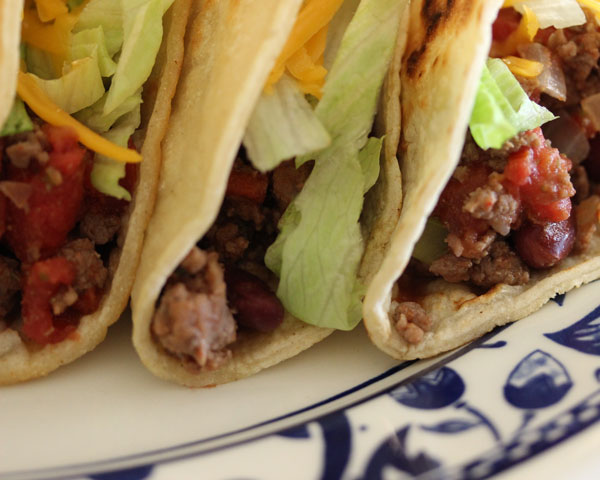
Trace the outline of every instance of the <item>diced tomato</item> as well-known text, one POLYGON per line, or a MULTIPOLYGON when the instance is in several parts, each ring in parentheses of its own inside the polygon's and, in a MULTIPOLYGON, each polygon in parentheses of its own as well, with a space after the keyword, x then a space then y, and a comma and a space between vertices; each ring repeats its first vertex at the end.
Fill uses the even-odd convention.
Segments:
POLYGON ((252 169, 234 168, 230 175, 228 182, 226 196, 233 196, 245 198, 257 204, 262 204, 266 196, 268 185, 268 176, 260 173, 252 169))
POLYGON ((512 155, 504 171, 505 178, 515 185, 520 187, 526 184, 530 177, 533 169, 535 168, 534 163, 534 154, 533 150, 529 148, 524 148, 512 155))
POLYGON ((524 147, 510 157, 504 173, 505 178, 504 185, 511 191, 518 187, 520 197, 529 218, 535 222, 559 222, 569 218, 571 210, 571 203, 570 198, 576 193, 570 181, 569 171, 572 167, 572 162, 567 158, 561 155, 558 150, 547 146, 540 128, 533 132, 540 136, 539 147, 524 147))
POLYGON ((498 42, 502 42, 508 38, 518 27, 521 19, 521 14, 511 7, 512 8, 503 8, 500 10, 492 28, 493 40, 498 42))
POLYGON ((38 344, 43 345, 60 342, 76 329, 76 325, 71 323, 65 323, 59 326, 53 320, 53 315, 50 302, 51 298, 57 294, 61 288, 72 284, 76 274, 74 266, 63 257, 56 257, 34 263, 26 274, 23 289, 22 305, 23 333, 38 344))
POLYGON ((41 168, 36 164, 27 169, 12 167, 8 169, 8 179, 28 183, 32 188, 27 209, 20 209, 10 201, 7 206, 8 220, 6 236, 9 244, 18 258, 22 261, 30 263, 42 258, 55 254, 64 244, 68 234, 76 224, 83 200, 83 183, 85 167, 84 157, 87 151, 79 146, 75 132, 67 128, 45 125, 43 128, 52 147, 47 165, 41 168), (49 177, 47 168, 51 168, 60 174, 60 184, 54 184, 49 177))

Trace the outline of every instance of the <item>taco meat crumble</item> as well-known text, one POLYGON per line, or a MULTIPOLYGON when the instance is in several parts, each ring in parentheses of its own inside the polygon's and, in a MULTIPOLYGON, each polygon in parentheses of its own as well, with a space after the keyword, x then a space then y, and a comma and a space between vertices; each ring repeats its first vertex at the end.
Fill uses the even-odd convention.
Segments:
MULTIPOLYGON (((521 285, 528 283, 532 271, 551 268, 571 253, 580 253, 586 250, 597 227, 600 214, 600 156, 600 82, 598 63, 600 56, 600 29, 593 15, 586 11, 587 24, 560 30, 550 28, 539 31, 533 43, 517 46, 518 56, 541 62, 553 78, 544 80, 544 72, 534 79, 517 77, 530 98, 554 112, 561 119, 545 127, 523 132, 505 143, 501 149, 481 150, 468 132, 459 165, 444 190, 432 215, 446 227, 447 253, 425 265, 414 259, 404 275, 411 279, 423 274, 442 278, 450 283, 467 282, 477 289, 488 289, 498 284, 521 285)), ((431 326, 431 320, 418 302, 406 301, 397 291, 390 309, 390 319, 406 342, 413 344, 420 343, 431 326)), ((496 22, 503 22, 507 15, 504 8, 496 22)), ((495 33, 506 30, 495 25, 494 42, 498 40, 495 33)))
POLYGON ((189 371, 216 369, 228 361, 232 354, 230 347, 239 337, 249 331, 268 333, 283 322, 284 308, 270 287, 274 282, 274 276, 264 265, 264 257, 267 249, 276 238, 278 221, 289 204, 301 190, 312 168, 310 162, 297 169, 292 161, 286 161, 269 173, 263 174, 254 169, 243 157, 242 150, 231 171, 223 204, 214 225, 191 251, 168 280, 158 301, 158 308, 152 320, 151 330, 154 338, 168 353, 180 359, 189 371))

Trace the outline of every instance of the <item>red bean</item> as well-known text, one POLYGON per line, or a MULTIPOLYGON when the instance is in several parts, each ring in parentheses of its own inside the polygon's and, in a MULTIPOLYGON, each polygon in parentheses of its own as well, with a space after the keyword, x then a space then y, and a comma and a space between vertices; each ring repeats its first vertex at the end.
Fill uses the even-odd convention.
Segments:
POLYGON ((555 265, 569 254, 573 247, 575 242, 575 223, 573 214, 569 219, 555 223, 549 223, 542 225, 529 222, 524 223, 520 229, 516 231, 513 238, 516 251, 524 262, 531 267, 538 269, 549 268, 555 265))
POLYGON ((284 308, 277 297, 261 279, 245 271, 233 268, 228 268, 225 274, 225 278, 227 286, 227 295, 230 305, 236 312, 234 316, 238 323, 249 328, 262 332, 269 332, 275 329, 282 323, 284 315, 284 308))

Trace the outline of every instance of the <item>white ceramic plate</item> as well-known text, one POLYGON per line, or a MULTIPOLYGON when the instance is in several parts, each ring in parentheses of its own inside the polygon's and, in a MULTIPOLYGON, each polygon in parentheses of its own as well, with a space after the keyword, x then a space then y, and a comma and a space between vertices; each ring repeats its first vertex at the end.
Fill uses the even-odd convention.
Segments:
POLYGON ((267 479, 300 478, 352 479, 365 478, 486 478, 495 474, 507 478, 600 478, 600 345, 600 281, 557 299, 526 320, 496 331, 471 345, 432 360, 399 364, 373 348, 361 327, 350 333, 338 333, 300 356, 243 381, 210 389, 191 390, 160 381, 144 370, 130 345, 128 320, 124 318, 96 351, 44 379, 0 390, 0 479, 79 478, 100 480, 183 479, 267 479))

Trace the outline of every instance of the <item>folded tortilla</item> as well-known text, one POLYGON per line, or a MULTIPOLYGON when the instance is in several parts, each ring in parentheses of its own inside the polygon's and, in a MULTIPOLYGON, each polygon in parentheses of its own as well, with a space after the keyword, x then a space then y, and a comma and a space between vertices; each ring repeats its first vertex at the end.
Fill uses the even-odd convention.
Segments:
POLYGON ((497 285, 481 295, 464 283, 451 283, 438 279, 427 281, 418 300, 432 320, 432 327, 418 344, 409 344, 395 329, 389 314, 395 284, 407 266, 413 250, 443 190, 459 162, 480 76, 489 53, 492 39, 492 26, 503 3, 499 0, 460 0, 441 6, 439 2, 414 1, 411 7, 411 24, 407 49, 400 71, 393 73, 401 79, 402 95, 389 100, 402 103, 403 137, 399 144, 404 193, 402 211, 387 252, 367 292, 363 310, 365 325, 372 340, 381 350, 398 359, 412 359, 432 356, 459 346, 479 337, 497 326, 520 319, 536 311, 551 298, 600 277, 600 237, 596 232, 586 253, 570 255, 550 270, 531 272, 530 282, 520 286, 497 285))
MULTIPOLYGON (((156 376, 188 386, 197 387, 214 385, 241 379, 296 355, 329 335, 333 330, 307 324, 286 313, 282 324, 270 333, 240 331, 237 339, 230 347, 232 354, 228 362, 214 370, 189 371, 180 359, 164 350, 153 337, 151 326, 161 293, 168 279, 199 239, 203 237, 214 223, 222 204, 230 172, 255 104, 258 100, 270 71, 286 41, 302 2, 298 0, 264 0, 258 9, 253 1, 202 2, 190 27, 182 76, 175 100, 171 125, 163 146, 170 161, 163 166, 156 209, 150 223, 138 274, 132 295, 133 343, 144 365, 156 376)), ((373 215, 392 202, 383 203, 388 190, 383 188, 365 208, 364 238, 375 232, 373 215)), ((399 177, 397 161, 388 161, 382 168, 394 181, 399 177)), ((365 266, 360 275, 370 275, 371 270, 365 266)), ((388 116, 399 117, 397 109, 388 116)), ((398 136, 399 122, 393 123, 398 136)), ((375 250, 370 256, 377 257, 375 250)))
MULTIPOLYGON (((151 215, 155 199, 162 154, 161 142, 165 134, 170 115, 171 103, 180 73, 183 55, 183 39, 190 8, 190 0, 176 0, 163 19, 164 33, 163 41, 151 75, 145 84, 141 127, 137 134, 143 142, 141 153, 144 159, 140 166, 138 183, 133 198, 116 243, 115 263, 110 266, 108 283, 99 307, 95 313, 82 317, 75 332, 59 343, 49 344, 43 347, 22 339, 16 331, 10 328, 0 332, 0 385, 19 382, 43 376, 63 365, 71 362, 95 348, 105 337, 109 326, 118 320, 127 305, 140 255, 145 230, 151 215)), ((1 42, 0 53, 0 73, 2 77, 0 96, 0 119, 4 120, 10 110, 15 94, 18 68, 21 21, 23 1, 5 0, 0 3, 1 42)))

